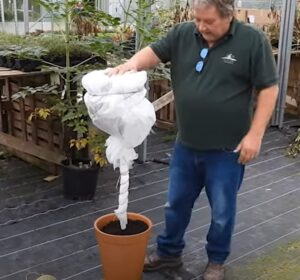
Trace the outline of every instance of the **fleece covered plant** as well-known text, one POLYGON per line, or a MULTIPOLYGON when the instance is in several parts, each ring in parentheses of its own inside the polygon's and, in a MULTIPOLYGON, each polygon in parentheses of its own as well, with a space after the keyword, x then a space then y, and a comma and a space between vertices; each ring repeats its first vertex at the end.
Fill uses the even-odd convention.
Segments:
POLYGON ((137 156, 134 148, 141 144, 149 133, 156 119, 154 108, 152 104, 146 99, 146 93, 145 84, 147 80, 147 75, 145 71, 137 72, 128 72, 122 75, 107 76, 104 71, 94 71, 83 77, 82 83, 87 92, 84 98, 90 116, 95 126, 110 135, 106 142, 106 155, 107 159, 114 167, 120 169, 120 183, 119 206, 114 212, 120 220, 121 228, 125 230, 127 223, 128 190, 129 184, 129 170, 137 156))

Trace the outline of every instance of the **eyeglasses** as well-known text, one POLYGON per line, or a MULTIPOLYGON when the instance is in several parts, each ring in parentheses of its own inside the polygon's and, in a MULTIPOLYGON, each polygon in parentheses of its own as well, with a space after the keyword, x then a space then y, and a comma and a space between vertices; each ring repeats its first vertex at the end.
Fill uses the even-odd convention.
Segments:
POLYGON ((195 67, 195 70, 199 73, 201 73, 203 69, 204 63, 204 61, 208 54, 208 48, 203 48, 200 52, 200 56, 201 60, 198 62, 197 63, 195 67))

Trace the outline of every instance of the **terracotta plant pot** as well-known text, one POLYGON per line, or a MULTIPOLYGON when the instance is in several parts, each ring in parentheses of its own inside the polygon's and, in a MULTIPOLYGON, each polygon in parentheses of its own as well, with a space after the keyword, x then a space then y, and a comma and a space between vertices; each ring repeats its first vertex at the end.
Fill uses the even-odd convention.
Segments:
POLYGON ((100 258, 102 263, 102 268, 104 280, 140 280, 142 276, 145 254, 150 233, 152 226, 152 222, 146 217, 142 215, 134 213, 128 213, 128 221, 141 221, 147 225, 147 229, 141 233, 130 235, 116 235, 104 233, 101 229, 113 222, 118 220, 115 214, 110 214, 99 217, 94 224, 94 228, 96 233, 96 237, 99 247, 100 258))

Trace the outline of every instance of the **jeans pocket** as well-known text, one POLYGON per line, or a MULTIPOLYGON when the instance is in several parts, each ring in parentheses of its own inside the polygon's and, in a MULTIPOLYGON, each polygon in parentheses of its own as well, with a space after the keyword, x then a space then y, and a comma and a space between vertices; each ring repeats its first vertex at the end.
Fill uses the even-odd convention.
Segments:
POLYGON ((222 148, 222 152, 224 152, 226 154, 234 156, 239 157, 240 153, 241 152, 235 152, 235 150, 233 149, 228 148, 224 148, 223 150, 222 148))
POLYGON ((222 151, 228 153, 238 153, 233 150, 235 149, 227 148, 223 148, 222 151))

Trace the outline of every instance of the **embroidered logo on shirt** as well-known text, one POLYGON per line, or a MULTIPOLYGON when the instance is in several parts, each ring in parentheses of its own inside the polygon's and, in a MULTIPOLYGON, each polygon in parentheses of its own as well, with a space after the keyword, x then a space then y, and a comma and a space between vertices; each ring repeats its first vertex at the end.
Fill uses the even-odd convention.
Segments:
POLYGON ((233 64, 237 61, 234 55, 232 54, 227 54, 226 56, 222 57, 223 62, 229 64, 233 64))

